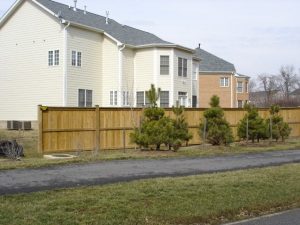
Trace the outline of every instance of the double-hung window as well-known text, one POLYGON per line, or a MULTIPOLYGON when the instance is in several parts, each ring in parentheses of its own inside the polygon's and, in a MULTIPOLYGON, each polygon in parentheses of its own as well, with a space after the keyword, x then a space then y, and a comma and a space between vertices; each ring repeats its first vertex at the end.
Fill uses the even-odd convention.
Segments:
POLYGON ((163 108, 168 108, 169 106, 169 91, 161 91, 160 94, 160 107, 163 108))
POLYGON ((53 51, 49 51, 48 54, 48 66, 53 66, 53 60, 54 54, 53 56, 53 51))
POLYGON ((59 50, 56 50, 52 51, 48 51, 48 66, 55 66, 53 65, 58 66, 59 64, 59 50))
POLYGON ((124 106, 129 106, 129 92, 127 91, 123 91, 123 97, 122 95, 123 103, 122 101, 123 105, 124 106))
POLYGON ((243 82, 239 81, 237 83, 237 93, 243 93, 243 82))
POLYGON ((170 61, 170 60, 169 56, 160 56, 160 75, 169 75, 170 61))
POLYGON ((185 77, 187 77, 187 59, 179 57, 178 60, 178 76, 185 77))
POLYGON ((180 106, 182 106, 186 107, 187 105, 187 92, 178 92, 178 101, 180 106))
POLYGON ((140 91, 136 93, 136 98, 137 104, 136 102, 137 107, 143 107, 145 103, 145 95, 144 91, 140 91))
POLYGON ((116 91, 110 91, 110 105, 113 106, 117 106, 118 102, 118 92, 116 91))
POLYGON ((81 67, 82 63, 82 54, 81 52, 73 51, 72 50, 72 54, 71 65, 74 66, 81 67))
POLYGON ((93 92, 92 90, 80 89, 78 91, 78 106, 81 107, 92 107, 92 102, 93 96, 92 98, 93 92))
POLYGON ((224 77, 220 78, 220 87, 229 87, 229 78, 227 77, 224 77))

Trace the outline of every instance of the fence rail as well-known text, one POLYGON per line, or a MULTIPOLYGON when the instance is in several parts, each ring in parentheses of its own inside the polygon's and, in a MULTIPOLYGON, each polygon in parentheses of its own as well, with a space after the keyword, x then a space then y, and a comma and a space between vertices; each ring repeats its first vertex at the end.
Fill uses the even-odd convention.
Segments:
MULTIPOLYGON (((71 152, 81 150, 85 151, 90 150, 108 150, 128 148, 135 148, 134 144, 130 143, 129 135, 133 131, 134 127, 139 127, 143 114, 143 109, 117 108, 100 108, 97 106, 93 108, 49 107, 44 107, 38 106, 39 141, 38 148, 41 153, 66 152, 71 152)), ((198 133, 198 128, 200 121, 203 117, 203 113, 205 109, 186 109, 184 114, 189 125, 189 129, 193 135, 193 139, 189 143, 193 145, 201 144, 201 139, 198 133)), ((291 137, 300 137, 300 108, 283 108, 280 113, 292 129, 291 137)), ((246 113, 243 109, 224 109, 226 118, 230 124, 236 138, 237 130, 237 125, 246 113)), ((264 119, 269 117, 269 109, 260 109, 259 113, 264 119)), ((172 117, 174 116, 171 109, 166 109, 166 115, 172 117)))

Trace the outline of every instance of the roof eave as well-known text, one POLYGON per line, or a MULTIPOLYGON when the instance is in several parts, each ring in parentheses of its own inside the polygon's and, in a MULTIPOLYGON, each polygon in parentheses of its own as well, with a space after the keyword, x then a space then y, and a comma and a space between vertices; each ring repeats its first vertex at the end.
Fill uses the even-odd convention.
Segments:
POLYGON ((15 11, 19 6, 20 5, 22 4, 23 0, 17 0, 7 11, 1 18, 0 21, 0 29, 4 24, 10 17, 15 11))
POLYGON ((234 71, 199 71, 200 74, 209 74, 207 73, 212 74, 221 74, 219 73, 225 74, 223 73, 228 74, 233 74, 236 72, 234 71))
POLYGON ((154 43, 153 44, 139 45, 134 47, 138 49, 147 48, 155 47, 168 48, 175 48, 187 51, 193 53, 195 53, 195 50, 193 49, 188 48, 180 45, 172 44, 164 44, 154 43))

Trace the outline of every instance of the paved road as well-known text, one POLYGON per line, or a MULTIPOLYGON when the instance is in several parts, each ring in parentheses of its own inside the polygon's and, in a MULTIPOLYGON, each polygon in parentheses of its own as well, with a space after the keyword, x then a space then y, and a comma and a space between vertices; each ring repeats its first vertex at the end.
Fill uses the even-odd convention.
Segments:
POLYGON ((300 225, 300 209, 294 209, 296 210, 291 210, 286 212, 270 215, 258 218, 245 221, 241 222, 226 224, 229 225, 300 225))
POLYGON ((180 176, 227 171, 251 168, 264 167, 296 162, 300 162, 300 150, 292 150, 294 151, 271 152, 255 154, 246 154, 231 156, 220 157, 198 158, 165 159, 155 160, 130 160, 101 162, 86 164, 79 164, 36 169, 20 169, 0 172, 0 195, 7 194, 12 194, 26 192, 31 192, 61 188, 73 187, 87 185, 105 184, 110 183, 135 180, 144 178, 148 178, 172 176, 180 176))

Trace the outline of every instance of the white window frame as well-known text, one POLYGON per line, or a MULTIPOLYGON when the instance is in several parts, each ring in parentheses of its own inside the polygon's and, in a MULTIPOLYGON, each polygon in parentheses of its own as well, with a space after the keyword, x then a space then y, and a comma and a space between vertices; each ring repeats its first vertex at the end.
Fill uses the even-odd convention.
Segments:
POLYGON ((60 54, 59 50, 54 50, 54 64, 55 66, 59 66, 60 58, 60 54))
POLYGON ((160 75, 170 75, 170 56, 168 55, 160 55, 160 75), (162 64, 162 59, 163 57, 168 58, 168 64, 166 65, 167 64, 162 64), (165 71, 162 71, 162 69, 163 69, 166 69, 167 67, 167 72, 165 73, 161 73, 165 71))
POLYGON ((82 67, 82 52, 73 50, 71 52, 71 65, 74 67, 80 67, 78 68, 82 67))
POLYGON ((220 87, 229 87, 230 86, 229 83, 229 77, 221 77, 220 80, 220 87))
POLYGON ((188 59, 180 57, 178 57, 178 76, 180 77, 187 78, 188 70, 188 59))
POLYGON ((78 89, 78 107, 92 107, 93 103, 93 90, 85 89, 78 89), (84 91, 84 105, 82 106, 80 106, 80 91, 84 91), (91 92, 92 101, 90 106, 87 106, 87 93, 90 92, 91 92))
POLYGON ((48 51, 48 66, 53 66, 54 64, 54 51, 48 51))
POLYGON ((123 91, 122 96, 122 100, 123 106, 129 106, 129 92, 127 91, 123 91))
POLYGON ((237 93, 243 93, 244 89, 243 85, 244 87, 244 83, 242 81, 238 81, 237 84, 237 89, 236 87, 237 93), (241 84, 241 86, 238 85, 241 84))
POLYGON ((188 106, 188 93, 186 92, 178 92, 178 101, 180 106, 188 107, 186 106, 188 106))
POLYGON ((170 104, 170 92, 168 91, 161 91, 160 96, 160 107, 163 108, 169 108, 170 104), (168 94, 168 98, 163 99, 168 101, 165 102, 162 102, 162 96, 161 98, 162 94, 161 96, 162 93, 167 93, 168 94), (164 106, 161 105, 164 104, 164 106))

